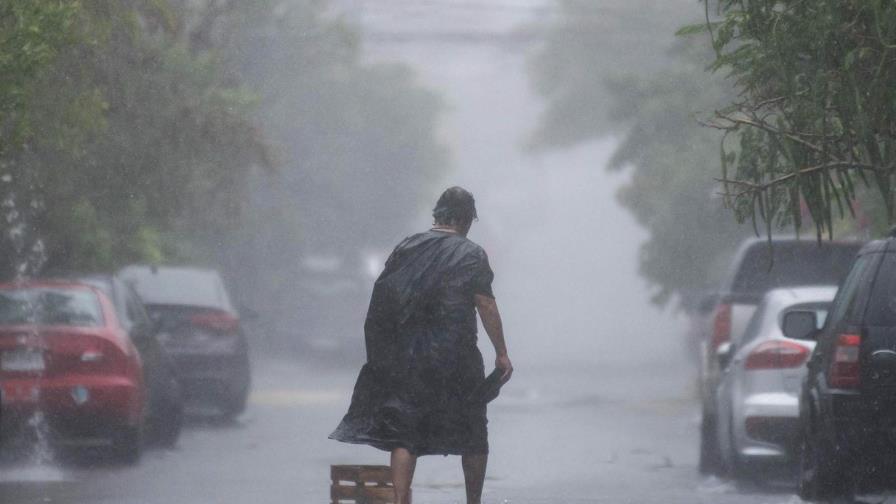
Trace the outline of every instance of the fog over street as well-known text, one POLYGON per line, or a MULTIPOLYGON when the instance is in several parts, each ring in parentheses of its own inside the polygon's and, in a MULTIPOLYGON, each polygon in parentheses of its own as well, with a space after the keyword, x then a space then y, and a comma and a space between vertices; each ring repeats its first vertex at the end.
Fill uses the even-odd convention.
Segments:
MULTIPOLYGON (((788 486, 744 490, 719 480, 705 480, 696 474, 696 409, 679 365, 658 359, 650 362, 650 373, 628 365, 582 366, 523 366, 514 384, 489 411, 492 456, 484 500, 490 503, 548 504, 553 503, 781 503, 798 502, 788 486)), ((318 365, 260 359, 255 364, 260 370, 248 412, 235 424, 221 424, 212 416, 191 418, 176 450, 150 450, 138 467, 122 468, 86 454, 51 465, 4 471, 0 484, 6 503, 166 503, 325 502, 329 496, 328 465, 339 463, 384 463, 387 457, 373 449, 344 445, 325 439, 343 413, 355 375, 318 365)), ((457 458, 427 457, 419 463, 414 489, 416 502, 438 504, 460 503, 463 481, 457 458)))
MULTIPOLYGON (((490 456, 483 502, 490 504, 797 504, 796 479, 789 469, 773 470, 754 483, 698 474, 700 408, 695 357, 686 341, 687 320, 673 302, 662 308, 650 301, 655 292, 639 271, 643 245, 650 235, 619 202, 616 194, 632 173, 606 168, 621 139, 611 134, 564 149, 533 148, 532 136, 545 105, 534 89, 529 74, 540 28, 556 12, 552 2, 532 0, 511 2, 332 0, 334 12, 360 28, 364 62, 407 64, 418 83, 433 91, 444 103, 438 135, 446 147, 451 168, 440 174, 408 223, 386 223, 388 243, 430 228, 432 205, 445 186, 460 185, 474 193, 479 214, 469 236, 486 250, 495 273, 494 291, 501 310, 515 376, 488 407, 490 456)), ((230 422, 199 408, 188 408, 183 434, 173 448, 148 448, 137 465, 114 464, 88 449, 58 457, 0 458, 0 503, 121 504, 329 503, 331 464, 389 464, 389 454, 367 446, 349 445, 326 439, 346 412, 362 361, 357 351, 348 364, 326 352, 290 353, 273 347, 253 349, 252 335, 269 325, 246 323, 253 373, 247 410, 230 422)), ((414 504, 464 503, 464 481, 458 457, 428 456, 418 462, 413 487, 414 504)), ((488 374, 496 357, 481 327, 478 341, 488 374)), ((354 223, 378 219, 360 204, 350 212, 354 223)), ((338 303, 324 314, 332 320, 360 319, 357 313, 340 313, 338 303)), ((360 324, 348 338, 356 351, 363 346, 364 332, 360 324)), ((281 311, 291 303, 288 293, 276 299, 281 311)), ((855 502, 888 502, 885 496, 855 502)))
MULTIPOLYGON (((685 359, 679 319, 650 305, 646 284, 637 274, 638 247, 646 235, 616 202, 614 194, 623 176, 603 169, 614 146, 613 138, 564 151, 528 152, 524 145, 541 108, 526 79, 526 46, 425 40, 413 43, 370 42, 370 59, 411 63, 421 81, 443 94, 447 107, 443 134, 457 170, 443 181, 468 187, 477 197, 480 218, 471 235, 487 249, 496 272, 495 290, 502 307, 511 351, 518 371, 490 412, 492 455, 486 487, 487 503, 621 502, 658 503, 791 502, 786 494, 743 495, 724 482, 702 480, 695 471, 697 414, 692 371, 685 359)), ((356 370, 331 370, 313 362, 278 361, 259 355, 249 411, 233 426, 194 417, 175 451, 151 451, 139 468, 85 467, 78 461, 3 475, 5 502, 187 503, 324 502, 328 494, 328 465, 339 463, 387 463, 387 457, 368 447, 346 446, 326 439, 346 407, 356 370)), ((494 12, 486 16, 448 8, 420 10, 419 29, 467 30, 475 14, 474 29, 493 34, 509 33, 529 21, 530 10, 494 12)), ((421 504, 459 502, 463 484, 457 458, 426 457, 418 465, 414 496, 421 504)), ((401 8, 370 3, 359 22, 370 31, 400 29, 401 8)), ((418 227, 425 230, 430 218, 422 212, 418 227)), ((396 238, 418 229, 394 229, 396 238)), ((481 343, 487 363, 493 354, 481 343)))

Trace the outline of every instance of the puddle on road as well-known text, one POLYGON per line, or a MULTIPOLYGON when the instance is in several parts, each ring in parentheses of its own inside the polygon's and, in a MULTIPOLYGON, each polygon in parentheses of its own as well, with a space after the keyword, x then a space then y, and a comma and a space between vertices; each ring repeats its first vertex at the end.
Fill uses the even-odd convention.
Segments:
POLYGON ((737 486, 733 481, 721 479, 716 477, 709 477, 700 482, 697 488, 698 492, 702 494, 716 494, 737 493, 737 486))
POLYGON ((351 396, 351 390, 310 390, 288 389, 273 389, 253 392, 250 398, 250 402, 257 405, 281 407, 307 406, 338 403, 351 396))
POLYGON ((58 497, 68 494, 68 487, 74 482, 62 470, 54 466, 42 465, 31 465, 31 466, 11 468, 0 468, 0 496, 12 502, 56 502, 58 497))
POLYGON ((0 484, 17 483, 58 483, 72 481, 62 470, 54 466, 42 465, 37 465, 33 466, 21 467, 7 469, 0 468, 0 484))

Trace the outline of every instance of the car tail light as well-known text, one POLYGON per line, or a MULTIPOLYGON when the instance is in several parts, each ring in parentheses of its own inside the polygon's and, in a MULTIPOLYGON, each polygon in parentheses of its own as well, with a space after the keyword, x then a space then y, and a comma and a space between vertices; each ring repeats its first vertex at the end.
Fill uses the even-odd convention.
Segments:
POLYGON ((715 351, 722 344, 730 341, 731 333, 731 316, 732 308, 730 304, 722 303, 717 306, 713 321, 713 331, 711 341, 711 350, 715 351))
POLYGON ((860 373, 859 352, 861 340, 860 336, 856 334, 841 334, 838 338, 834 353, 829 375, 829 382, 831 387, 843 389, 848 388, 858 388, 860 381, 860 373))
POLYGON ((193 326, 217 331, 228 332, 232 332, 237 330, 239 325, 239 320, 229 313, 221 311, 204 311, 191 315, 190 322, 193 326))
POLYGON ((116 345, 112 342, 97 338, 81 339, 72 343, 66 348, 56 349, 50 352, 50 370, 52 374, 59 375, 71 373, 80 374, 105 375, 118 375, 126 373, 129 365, 128 356, 116 345))
POLYGON ((776 340, 764 342, 753 349, 747 357, 744 366, 746 370, 778 369, 791 368, 799 367, 805 362, 809 355, 809 350, 805 347, 794 342, 776 340))
POLYGON ((128 356, 112 343, 104 342, 99 348, 85 350, 80 356, 80 360, 79 371, 91 373, 106 374, 126 374, 129 363, 128 356))

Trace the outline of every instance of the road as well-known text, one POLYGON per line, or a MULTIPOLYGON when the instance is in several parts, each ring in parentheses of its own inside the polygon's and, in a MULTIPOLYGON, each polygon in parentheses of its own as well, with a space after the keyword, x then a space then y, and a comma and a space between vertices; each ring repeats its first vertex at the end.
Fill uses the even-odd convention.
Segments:
MULTIPOLYGON (((783 504, 800 502, 786 478, 764 486, 742 485, 696 475, 697 415, 688 373, 676 357, 634 364, 570 364, 539 367, 518 365, 514 380, 489 410, 492 454, 484 499, 487 504, 627 503, 656 504, 732 503, 783 504)), ((0 501, 7 503, 139 503, 143 504, 328 503, 328 466, 339 463, 386 463, 387 457, 372 448, 339 444, 325 438, 344 412, 354 379, 354 370, 331 369, 326 365, 261 359, 256 362, 256 380, 249 410, 235 423, 216 423, 211 416, 193 416, 176 449, 150 449, 137 467, 120 467, 88 454, 44 464, 8 463, 0 469, 0 501)), ((420 460, 414 490, 417 504, 446 504, 463 502, 462 478, 457 458, 429 457, 420 460)))

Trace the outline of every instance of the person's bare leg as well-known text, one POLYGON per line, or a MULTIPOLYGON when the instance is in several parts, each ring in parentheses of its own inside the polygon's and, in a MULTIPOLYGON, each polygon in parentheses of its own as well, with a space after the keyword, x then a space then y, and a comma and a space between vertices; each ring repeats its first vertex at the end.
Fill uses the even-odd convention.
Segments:
POLYGON ((417 457, 404 448, 395 448, 391 454, 391 465, 393 484, 395 489, 396 499, 396 504, 411 504, 411 485, 415 470, 417 457))
POLYGON ((487 453, 478 455, 466 455, 462 456, 462 461, 467 497, 467 504, 481 504, 481 497, 483 489, 488 457, 487 453))

